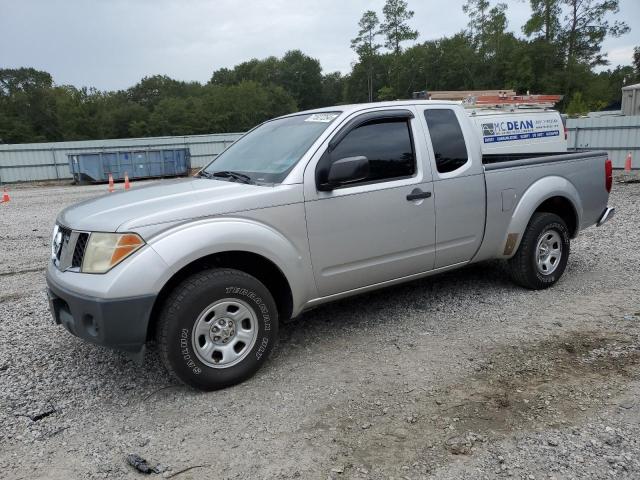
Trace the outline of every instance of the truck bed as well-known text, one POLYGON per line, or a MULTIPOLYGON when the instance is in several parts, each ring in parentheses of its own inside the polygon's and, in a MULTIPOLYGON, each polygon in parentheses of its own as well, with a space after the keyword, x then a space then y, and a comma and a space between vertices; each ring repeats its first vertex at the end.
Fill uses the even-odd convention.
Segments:
POLYGON ((574 152, 483 155, 487 201, 487 211, 485 233, 482 245, 476 256, 475 260, 506 257, 503 251, 507 234, 514 232, 522 232, 532 212, 542 200, 550 196, 560 196, 568 198, 575 206, 578 223, 574 235, 580 230, 595 224, 606 206, 608 194, 605 188, 605 161, 608 156, 607 152, 599 151, 574 152))

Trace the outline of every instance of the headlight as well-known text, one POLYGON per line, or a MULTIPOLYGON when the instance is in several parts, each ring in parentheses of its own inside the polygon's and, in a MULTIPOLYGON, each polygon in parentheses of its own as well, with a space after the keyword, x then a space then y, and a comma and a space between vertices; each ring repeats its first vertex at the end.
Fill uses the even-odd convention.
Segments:
POLYGON ((127 233, 120 234, 116 233, 100 233, 96 232, 90 234, 88 244, 86 248, 82 265, 82 273, 105 273, 123 260, 144 245, 144 241, 137 234, 127 233))

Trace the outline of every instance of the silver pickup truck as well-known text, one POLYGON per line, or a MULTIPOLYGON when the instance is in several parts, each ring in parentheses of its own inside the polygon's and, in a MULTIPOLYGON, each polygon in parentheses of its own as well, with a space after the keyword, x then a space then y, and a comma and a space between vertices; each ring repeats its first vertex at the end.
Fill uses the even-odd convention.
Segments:
MULTIPOLYGON (((232 385, 251 376, 264 362, 276 342, 279 322, 326 302, 490 259, 507 259, 514 281, 529 289, 543 289, 555 284, 564 272, 569 257, 570 241, 584 228, 605 223, 615 212, 607 206, 612 179, 611 164, 605 152, 481 155, 481 137, 460 105, 451 102, 402 101, 333 107, 298 113, 268 121, 251 130, 192 178, 160 182, 130 191, 107 195, 72 206, 59 214, 53 233, 52 258, 46 274, 53 320, 80 338, 142 356, 146 343, 155 337, 167 369, 185 383, 205 391, 232 385)), ((513 122, 509 141, 531 135, 528 122, 513 122)), ((550 130, 544 135, 561 135, 560 131, 550 130)))

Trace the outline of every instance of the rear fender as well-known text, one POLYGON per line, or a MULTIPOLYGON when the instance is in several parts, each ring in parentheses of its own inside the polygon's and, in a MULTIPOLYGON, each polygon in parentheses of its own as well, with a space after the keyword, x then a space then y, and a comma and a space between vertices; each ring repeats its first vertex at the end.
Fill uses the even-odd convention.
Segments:
POLYGON ((498 246, 497 258, 511 258, 518 249, 527 226, 536 209, 546 200, 553 197, 563 197, 570 201, 573 206, 577 216, 576 223, 579 227, 583 213, 579 193, 573 184, 565 178, 557 176, 549 176, 538 180, 528 187, 522 195, 514 210, 509 224, 502 241, 498 246))

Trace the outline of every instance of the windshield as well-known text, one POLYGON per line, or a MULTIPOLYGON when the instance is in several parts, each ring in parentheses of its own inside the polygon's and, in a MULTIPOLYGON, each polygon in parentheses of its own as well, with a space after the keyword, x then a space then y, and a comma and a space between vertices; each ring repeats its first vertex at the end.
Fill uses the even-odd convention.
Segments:
POLYGON ((238 140, 204 169, 201 173, 205 177, 234 181, 238 181, 247 176, 251 182, 272 183, 280 183, 287 175, 313 143, 341 112, 323 112, 319 113, 292 116, 269 121, 259 126, 238 140))

